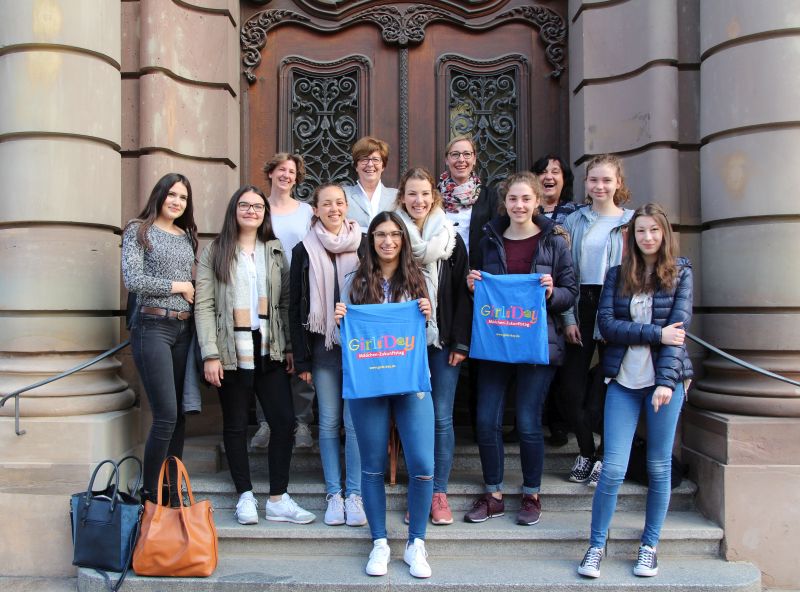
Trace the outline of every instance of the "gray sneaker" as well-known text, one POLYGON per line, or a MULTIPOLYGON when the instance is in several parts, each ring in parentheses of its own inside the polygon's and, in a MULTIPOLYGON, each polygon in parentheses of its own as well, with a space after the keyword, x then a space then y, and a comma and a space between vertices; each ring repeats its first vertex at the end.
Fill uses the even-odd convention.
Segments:
POLYGON ((313 438, 309 426, 304 423, 298 423, 296 427, 294 444, 295 448, 309 448, 313 447, 313 438))
POLYGON ((306 524, 315 520, 316 516, 312 513, 302 508, 285 492, 279 502, 266 501, 265 519, 273 521, 289 522, 299 524, 306 524))
POLYGON ((600 575, 600 563, 604 555, 604 551, 602 548, 590 547, 586 552, 584 557, 577 570, 580 575, 593 578, 598 578, 600 575))
POLYGON ((251 440, 250 444, 251 448, 267 448, 270 438, 271 432, 268 423, 265 421, 260 423, 259 428, 251 440))
POLYGON ((642 577, 649 577, 656 576, 658 572, 658 566, 656 549, 647 545, 641 545, 638 552, 637 561, 633 569, 634 575, 642 577))
POLYGON ((364 510, 362 499, 360 495, 351 494, 344 500, 346 519, 346 524, 349 526, 362 526, 368 523, 364 510))
POLYGON ((324 524, 332 526, 341 525, 345 523, 345 503, 340 492, 326 495, 327 507, 324 518, 324 524))

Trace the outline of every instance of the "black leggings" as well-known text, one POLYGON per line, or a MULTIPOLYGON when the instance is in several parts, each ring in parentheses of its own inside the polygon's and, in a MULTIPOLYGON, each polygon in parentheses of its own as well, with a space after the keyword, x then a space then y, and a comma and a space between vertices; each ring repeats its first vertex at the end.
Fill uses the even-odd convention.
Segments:
POLYGON ((576 436, 581 456, 592 458, 596 453, 592 427, 593 419, 602 416, 602 407, 597 408, 599 403, 594 395, 598 389, 588 389, 588 375, 595 348, 599 347, 601 357, 604 348, 601 342, 595 341, 593 337, 601 287, 597 285, 581 285, 578 306, 578 324, 583 345, 566 344, 565 359, 559 371, 559 376, 561 388, 556 399, 560 412, 567 420, 576 436))
MULTIPOLYGON (((247 448, 247 431, 250 405, 255 392, 271 431, 268 450, 268 461, 270 484, 270 496, 282 495, 288 488, 295 420, 289 377, 285 369, 285 363, 262 359, 257 355, 257 366, 255 370, 238 369, 234 371, 225 370, 222 385, 218 390, 223 416, 223 438, 227 460, 237 493, 253 490, 247 448)), ((254 332, 254 352, 260 352, 260 338, 258 332, 254 332)))

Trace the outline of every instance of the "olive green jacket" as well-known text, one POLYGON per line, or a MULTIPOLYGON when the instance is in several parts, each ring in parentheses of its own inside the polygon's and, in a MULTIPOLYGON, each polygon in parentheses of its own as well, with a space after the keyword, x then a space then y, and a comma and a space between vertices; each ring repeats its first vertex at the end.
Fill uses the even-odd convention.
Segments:
MULTIPOLYGON (((194 312, 197 336, 203 360, 212 359, 220 359, 225 370, 235 370, 237 366, 235 347, 233 314, 234 292, 232 284, 223 284, 215 277, 212 261, 212 252, 214 248, 213 242, 205 248, 199 259, 197 270, 194 312)), ((271 360, 282 362, 285 358, 285 352, 291 352, 288 314, 289 302, 289 265, 280 241, 276 239, 266 242, 266 269, 268 274, 267 297, 269 316, 269 356, 271 360)), ((237 245, 236 256, 238 257, 240 249, 237 245)))

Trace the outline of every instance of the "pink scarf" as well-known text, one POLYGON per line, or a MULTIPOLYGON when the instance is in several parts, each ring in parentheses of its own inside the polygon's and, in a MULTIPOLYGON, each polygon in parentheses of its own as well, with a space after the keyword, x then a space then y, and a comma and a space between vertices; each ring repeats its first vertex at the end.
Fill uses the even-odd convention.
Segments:
POLYGON ((346 275, 354 271, 358 264, 357 250, 362 238, 359 224, 355 221, 346 219, 337 236, 330 233, 320 221, 312 225, 303 242, 309 257, 309 284, 310 306, 306 327, 310 332, 325 335, 325 348, 329 350, 339 341, 333 313, 334 307, 334 290, 335 282, 332 256, 335 257, 338 282, 342 287, 346 275))

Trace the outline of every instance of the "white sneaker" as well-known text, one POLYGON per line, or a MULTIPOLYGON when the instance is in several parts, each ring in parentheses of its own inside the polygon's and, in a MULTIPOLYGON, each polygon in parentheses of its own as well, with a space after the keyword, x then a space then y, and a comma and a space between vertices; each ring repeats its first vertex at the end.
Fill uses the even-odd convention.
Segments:
POLYGON ((349 526, 362 526, 368 523, 364 510, 362 497, 355 494, 350 494, 344 501, 346 517, 346 524, 349 526))
POLYGON ((251 448, 267 448, 270 438, 271 432, 268 423, 265 421, 260 423, 259 428, 251 440, 250 444, 251 448))
POLYGON ((407 543, 404 555, 404 561, 410 567, 409 572, 413 577, 422 578, 427 578, 431 576, 432 572, 427 560, 427 552, 425 548, 425 544, 423 540, 417 538, 411 543, 407 543))
POLYGON ((309 448, 313 447, 313 438, 309 426, 304 423, 298 423, 295 433, 295 439, 294 444, 295 448, 309 448))
POLYGON ((278 502, 266 501, 265 519, 273 521, 289 522, 299 524, 306 524, 315 520, 316 516, 312 513, 302 508, 285 492, 278 502))
POLYGON ((388 568, 388 564, 390 557, 390 549, 386 538, 375 539, 373 544, 373 548, 370 553, 368 562, 365 570, 367 575, 374 576, 381 576, 386 575, 388 568))
POLYGON ((324 523, 332 526, 345 524, 345 502, 340 492, 333 494, 329 494, 326 496, 327 506, 324 519, 324 523))
POLYGON ((235 513, 238 522, 243 525, 258 524, 257 500, 254 497, 252 491, 248 491, 241 494, 237 503, 235 513))
POLYGON ((597 460, 594 464, 591 473, 587 482, 588 486, 593 487, 597 487, 602 473, 602 468, 603 464, 601 460, 597 460))

